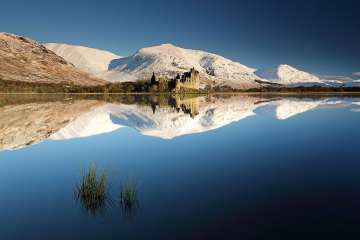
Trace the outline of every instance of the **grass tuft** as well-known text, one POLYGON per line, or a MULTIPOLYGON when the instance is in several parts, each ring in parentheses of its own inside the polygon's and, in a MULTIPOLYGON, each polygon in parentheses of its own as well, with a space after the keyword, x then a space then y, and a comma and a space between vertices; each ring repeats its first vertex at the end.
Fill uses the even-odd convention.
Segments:
POLYGON ((106 206, 107 195, 106 192, 106 176, 105 171, 98 176, 95 166, 91 166, 86 172, 82 174, 81 180, 77 187, 77 198, 81 203, 84 208, 91 213, 95 214, 99 210, 104 209, 106 206))
POLYGON ((125 210, 130 210, 130 211, 136 207, 137 205, 138 200, 137 199, 137 190, 136 186, 133 181, 132 181, 129 179, 123 184, 120 193, 120 203, 121 207, 125 210))

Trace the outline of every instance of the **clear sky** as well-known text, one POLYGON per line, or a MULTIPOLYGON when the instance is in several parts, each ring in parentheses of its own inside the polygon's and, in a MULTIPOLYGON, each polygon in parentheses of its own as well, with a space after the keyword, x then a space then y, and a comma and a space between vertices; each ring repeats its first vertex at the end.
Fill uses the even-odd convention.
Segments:
POLYGON ((0 31, 10 32, 30 37, 41 42, 61 42, 86 46, 108 50, 123 56, 133 54, 138 48, 165 43, 172 43, 181 47, 204 50, 216 53, 254 68, 272 67, 278 64, 286 63, 307 71, 323 74, 349 74, 360 71, 360 1, 356 0, 255 0, 191 0, 142 0, 104 0, 100 1, 70 0, 42 0, 12 1, 1 2, 0 13, 0 31))

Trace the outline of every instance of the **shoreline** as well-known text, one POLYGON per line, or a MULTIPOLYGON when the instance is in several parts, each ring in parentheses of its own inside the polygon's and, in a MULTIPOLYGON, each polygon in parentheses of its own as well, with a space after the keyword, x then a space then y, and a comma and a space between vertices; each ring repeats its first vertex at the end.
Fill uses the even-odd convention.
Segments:
POLYGON ((76 93, 66 92, 51 92, 47 93, 27 92, 0 92, 1 95, 164 95, 197 95, 201 96, 208 95, 215 95, 219 94, 224 95, 260 95, 258 94, 265 95, 342 95, 349 94, 360 95, 360 90, 359 92, 353 91, 345 92, 347 91, 339 92, 325 92, 317 91, 319 92, 314 91, 304 92, 291 92, 293 91, 285 92, 260 92, 262 91, 257 92, 219 92, 197 93, 162 93, 142 92, 138 92, 116 93, 111 93, 97 92, 99 93, 89 92, 76 93))

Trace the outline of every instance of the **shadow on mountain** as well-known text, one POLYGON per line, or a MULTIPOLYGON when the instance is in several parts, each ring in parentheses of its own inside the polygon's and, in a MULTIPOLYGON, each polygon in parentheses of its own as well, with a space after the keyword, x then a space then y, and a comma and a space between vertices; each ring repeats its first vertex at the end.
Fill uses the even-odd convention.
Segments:
POLYGON ((119 65, 123 63, 124 63, 124 59, 122 58, 118 58, 120 59, 113 59, 110 63, 108 67, 108 70, 111 70, 115 68, 119 65))

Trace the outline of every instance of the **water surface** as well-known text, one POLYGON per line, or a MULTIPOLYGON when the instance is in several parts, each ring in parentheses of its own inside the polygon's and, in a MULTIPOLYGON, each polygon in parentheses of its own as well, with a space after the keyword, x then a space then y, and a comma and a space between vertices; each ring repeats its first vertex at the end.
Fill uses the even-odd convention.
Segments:
POLYGON ((0 100, 0 227, 1 239, 274 239, 315 238, 320 239, 337 235, 348 238, 359 232, 358 228, 360 208, 360 128, 360 99, 357 95, 315 96, 235 95, 196 97, 127 96, 31 95, 19 96, 1 95, 0 100), (77 190, 85 173, 94 166, 98 175, 105 174, 106 198, 90 205, 88 199, 79 199, 77 190), (131 205, 124 204, 123 197, 128 185, 136 195, 131 205))

